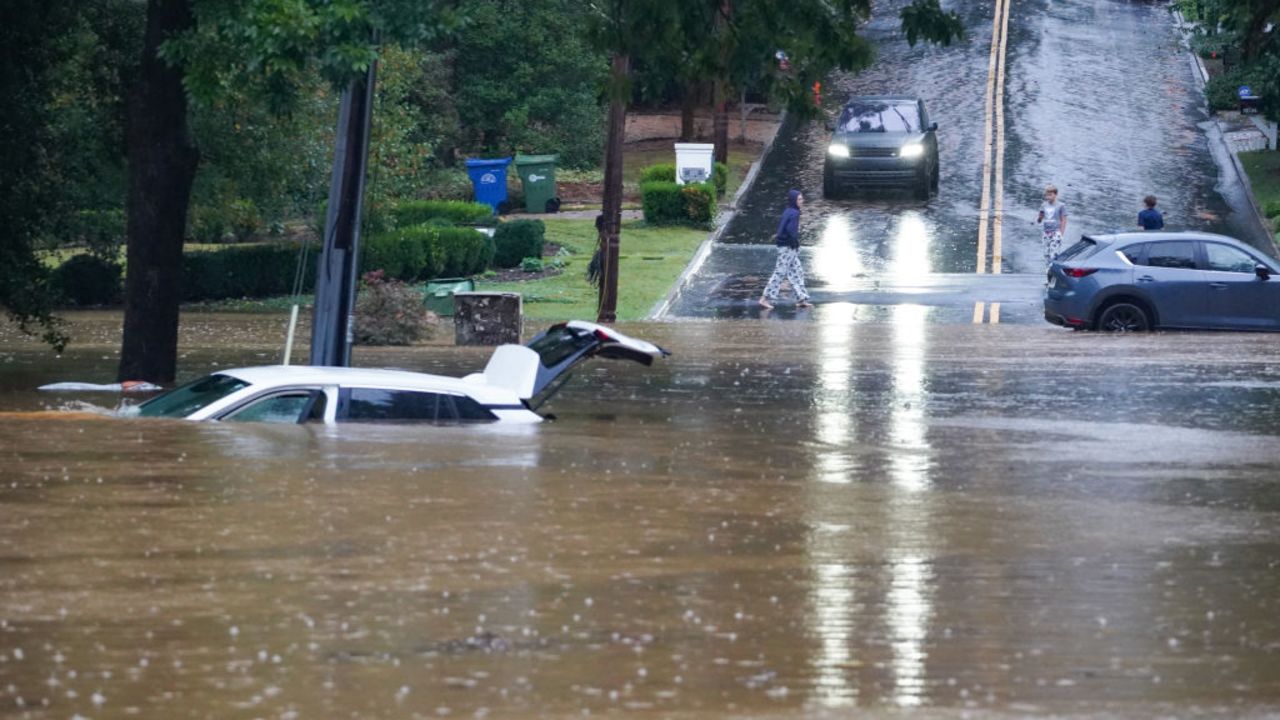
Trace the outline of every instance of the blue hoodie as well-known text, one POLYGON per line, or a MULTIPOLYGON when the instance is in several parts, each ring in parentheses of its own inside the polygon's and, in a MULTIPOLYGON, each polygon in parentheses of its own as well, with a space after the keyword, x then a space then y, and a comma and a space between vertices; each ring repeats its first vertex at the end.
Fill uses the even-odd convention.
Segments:
POLYGON ((798 227, 799 223, 800 211, 798 200, 801 194, 801 190, 791 189, 788 195, 787 207, 782 214, 775 238, 775 244, 779 247, 786 247, 798 250, 799 244, 798 227))

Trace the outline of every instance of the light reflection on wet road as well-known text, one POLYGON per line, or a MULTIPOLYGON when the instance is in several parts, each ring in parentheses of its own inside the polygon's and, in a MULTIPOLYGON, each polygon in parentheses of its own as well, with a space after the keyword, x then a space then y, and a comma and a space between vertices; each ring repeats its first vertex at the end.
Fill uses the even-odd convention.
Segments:
MULTIPOLYGON (((1223 232, 1274 250, 1265 236, 1258 236, 1246 214, 1231 209, 1248 207, 1234 178, 1220 178, 1202 124, 1208 118, 1166 4, 1106 0, 1037 0, 1014 3, 1009 28, 1003 228, 1003 272, 1024 275, 1026 292, 1036 293, 1043 274, 1039 234, 1032 224, 1045 184, 1057 184, 1070 211, 1068 241, 1084 233, 1133 228, 1143 195, 1156 193, 1169 227, 1223 232)), ((829 134, 820 124, 790 123, 781 131, 756 183, 718 245, 670 311, 676 317, 759 317, 754 301, 772 269, 774 252, 770 242, 789 187, 801 187, 809 201, 802 218, 802 256, 818 303, 848 302, 887 305, 913 300, 861 295, 868 278, 920 283, 935 273, 973 273, 976 268, 982 179, 984 96, 991 42, 992 5, 984 2, 953 2, 970 34, 955 47, 909 47, 896 31, 897 3, 881 3, 868 33, 880 40, 880 60, 864 73, 837 78, 829 92, 831 102, 855 94, 919 94, 940 126, 941 190, 930 202, 915 201, 908 193, 884 192, 831 201, 822 198, 822 164, 829 134)), ((1022 307, 1001 321, 1042 322, 1039 314, 1022 307)), ((966 313, 943 311, 931 318, 937 322, 965 321, 966 313)), ((954 298, 937 297, 931 301, 942 307, 963 305, 954 298)))
MULTIPOLYGON (((1280 383, 1271 336, 1198 334, 1110 337, 1031 327, 933 325, 921 306, 891 306, 891 322, 863 323, 856 305, 839 305, 819 323, 687 322, 622 328, 675 349, 676 356, 653 368, 590 364, 552 407, 561 420, 533 428, 316 428, 0 418, 6 469, 0 489, 0 704, 17 717, 122 716, 563 716, 622 710, 645 717, 810 716, 919 707, 940 714, 1178 716, 1191 707, 1226 718, 1280 711, 1277 592, 1280 383)), ((83 346, 59 362, 6 346, 4 410, 33 408, 51 400, 16 388, 111 364, 104 346, 83 346)), ((483 362, 482 349, 426 348, 358 352, 360 362, 460 373, 483 362)), ((215 340, 238 332, 230 326, 188 346, 184 369, 237 361, 215 340)))

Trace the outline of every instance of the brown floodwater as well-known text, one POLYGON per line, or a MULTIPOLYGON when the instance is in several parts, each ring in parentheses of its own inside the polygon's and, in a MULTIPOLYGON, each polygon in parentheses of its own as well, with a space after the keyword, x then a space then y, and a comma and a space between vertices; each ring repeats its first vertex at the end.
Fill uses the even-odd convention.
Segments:
MULTIPOLYGON (((862 308, 823 305, 810 321, 728 321, 629 325, 624 330, 671 348, 675 356, 651 368, 602 361, 586 366, 550 408, 559 420, 534 427, 312 427, 110 419, 68 412, 115 405, 115 394, 38 394, 40 382, 113 380, 118 313, 73 314, 78 344, 60 359, 4 329, 0 339, 0 717, 552 717, 604 713, 654 717, 926 715, 1260 716, 1280 711, 1280 522, 1280 380, 1274 336, 1199 334, 1105 337, 1038 326, 934 325, 923 307, 862 308)), ((278 360, 284 322, 277 316, 189 315, 184 318, 181 374, 278 360)), ((357 362, 460 374, 483 364, 487 350, 436 346, 358 351, 357 362)))

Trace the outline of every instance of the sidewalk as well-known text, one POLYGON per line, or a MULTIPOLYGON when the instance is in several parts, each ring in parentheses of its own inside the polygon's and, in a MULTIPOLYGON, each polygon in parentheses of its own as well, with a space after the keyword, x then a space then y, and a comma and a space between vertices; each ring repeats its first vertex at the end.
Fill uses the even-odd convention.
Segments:
MULTIPOLYGON (((1245 115, 1237 111, 1211 111, 1211 121, 1217 129, 1217 136, 1243 189, 1255 220, 1260 229, 1276 243, 1277 238, 1267 220, 1252 184, 1249 174, 1240 160, 1239 153, 1267 150, 1276 150, 1276 126, 1255 115, 1245 115)), ((1176 25, 1192 63, 1193 68, 1202 90, 1210 77, 1207 67, 1198 54, 1191 50, 1191 39, 1195 25, 1187 20, 1180 11, 1175 9, 1173 13, 1176 25)), ((1209 141, 1213 141, 1212 132, 1209 141)))

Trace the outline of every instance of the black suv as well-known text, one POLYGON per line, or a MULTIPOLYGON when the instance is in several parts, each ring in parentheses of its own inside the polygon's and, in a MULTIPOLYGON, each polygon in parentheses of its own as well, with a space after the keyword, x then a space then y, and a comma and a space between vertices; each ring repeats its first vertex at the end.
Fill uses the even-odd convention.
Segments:
POLYGON ((837 197, 843 188, 851 186, 878 187, 896 186, 913 188, 918 198, 927 200, 938 189, 939 177, 938 146, 936 136, 937 124, 929 121, 923 102, 918 98, 903 96, 864 96, 850 99, 845 105, 834 128, 824 163, 824 197, 837 197))

